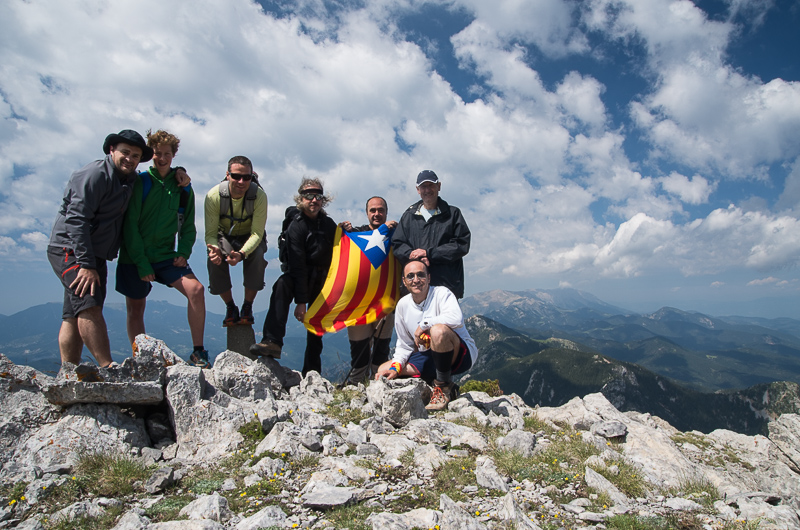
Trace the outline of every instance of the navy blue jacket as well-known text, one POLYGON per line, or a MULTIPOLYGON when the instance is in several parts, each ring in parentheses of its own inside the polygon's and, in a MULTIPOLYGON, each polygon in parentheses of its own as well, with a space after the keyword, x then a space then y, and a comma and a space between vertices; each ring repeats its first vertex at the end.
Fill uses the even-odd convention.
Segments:
POLYGON ((464 297, 464 278, 463 257, 469 252, 471 236, 469 229, 459 209, 438 198, 437 208, 442 212, 432 217, 426 222, 423 216, 416 213, 422 204, 421 200, 409 207, 403 214, 392 237, 393 253, 404 264, 408 262, 411 252, 416 249, 425 249, 430 262, 429 271, 431 277, 430 284, 448 287, 459 299, 464 297))

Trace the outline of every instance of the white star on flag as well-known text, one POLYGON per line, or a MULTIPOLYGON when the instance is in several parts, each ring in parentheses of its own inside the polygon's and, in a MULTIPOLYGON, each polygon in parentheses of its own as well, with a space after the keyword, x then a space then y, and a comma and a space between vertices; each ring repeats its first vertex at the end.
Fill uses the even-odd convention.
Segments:
POLYGON ((382 243, 387 239, 386 236, 382 235, 378 229, 375 229, 369 236, 357 235, 368 242, 366 247, 364 250, 365 252, 374 247, 380 248, 385 254, 386 250, 385 245, 382 243))

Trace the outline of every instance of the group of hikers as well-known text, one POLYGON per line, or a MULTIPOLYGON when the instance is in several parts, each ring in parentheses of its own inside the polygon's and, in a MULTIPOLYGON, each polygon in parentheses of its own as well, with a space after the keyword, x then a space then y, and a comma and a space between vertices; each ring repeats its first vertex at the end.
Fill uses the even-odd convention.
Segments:
MULTIPOLYGON (((188 362, 203 369, 211 366, 204 344, 205 312, 204 288, 188 264, 196 237, 194 191, 185 168, 172 166, 181 141, 173 134, 162 130, 148 132, 145 139, 133 129, 107 135, 103 147, 105 158, 91 162, 71 175, 48 243, 48 258, 64 289, 62 322, 58 339, 61 361, 79 364, 84 344, 102 368, 113 365, 107 329, 102 313, 107 281, 107 262, 119 256, 116 272, 116 290, 126 297, 126 330, 131 343, 145 331, 144 312, 153 281, 178 289, 187 298, 187 314, 193 346, 188 362), (153 160, 149 170, 137 173, 138 164, 153 160)), ((387 221, 388 205, 383 197, 371 196, 366 203, 367 225, 355 226, 348 220, 339 224, 345 232, 376 231, 385 224, 390 231, 392 249, 402 266, 401 297, 394 312, 375 322, 347 327, 351 350, 351 369, 346 381, 355 384, 369 378, 420 377, 434 387, 428 410, 443 410, 458 391, 452 376, 466 372, 477 359, 477 347, 466 329, 458 300, 464 293, 463 256, 469 252, 471 233, 459 209, 440 199, 441 182, 435 172, 426 169, 417 175, 416 188, 421 199, 404 211, 399 222, 387 221), (397 336, 393 357, 389 358, 392 330, 397 336)), ((253 303, 264 286, 268 199, 250 160, 243 155, 229 159, 224 179, 205 194, 204 209, 209 292, 227 303, 223 327, 254 324, 253 303), (241 264, 244 290, 241 306, 234 301, 230 268, 241 264)), ((292 302, 294 317, 302 323, 310 305, 321 292, 331 263, 337 225, 323 209, 332 201, 318 178, 303 177, 292 207, 287 208, 278 244, 282 274, 273 285, 261 341, 249 347, 252 354, 280 359, 292 302)), ((302 373, 321 372, 322 337, 308 331, 302 373)))

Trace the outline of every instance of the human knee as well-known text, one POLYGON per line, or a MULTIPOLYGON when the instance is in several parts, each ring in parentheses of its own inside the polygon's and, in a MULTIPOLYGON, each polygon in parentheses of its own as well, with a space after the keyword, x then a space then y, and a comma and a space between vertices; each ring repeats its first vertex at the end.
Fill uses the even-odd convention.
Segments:
POLYGON ((436 351, 444 351, 447 349, 451 349, 453 340, 455 333, 450 327, 444 324, 434 324, 428 331, 431 338, 431 348, 436 351))
POLYGON ((76 321, 84 320, 95 320, 102 319, 102 306, 93 306, 82 310, 77 316, 76 321))
POLYGON ((139 300, 135 299, 127 298, 126 301, 126 312, 129 319, 136 318, 134 319, 143 318, 145 312, 146 304, 146 299, 139 300))

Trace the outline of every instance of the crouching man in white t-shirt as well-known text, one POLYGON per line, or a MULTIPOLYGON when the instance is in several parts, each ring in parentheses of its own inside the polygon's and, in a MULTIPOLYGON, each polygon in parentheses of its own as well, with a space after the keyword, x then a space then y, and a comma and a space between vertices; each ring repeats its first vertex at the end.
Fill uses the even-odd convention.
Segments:
POLYGON ((376 375, 376 380, 383 376, 392 379, 399 377, 422 377, 427 383, 433 382, 433 395, 425 409, 435 411, 445 409, 453 396, 456 386, 452 380, 453 376, 467 371, 476 361, 478 353, 475 343, 464 326, 463 315, 455 295, 445 286, 430 286, 430 278, 427 266, 421 261, 412 260, 406 264, 403 270, 403 282, 409 293, 398 302, 395 311, 395 329, 397 341, 393 358, 380 366, 376 375))

